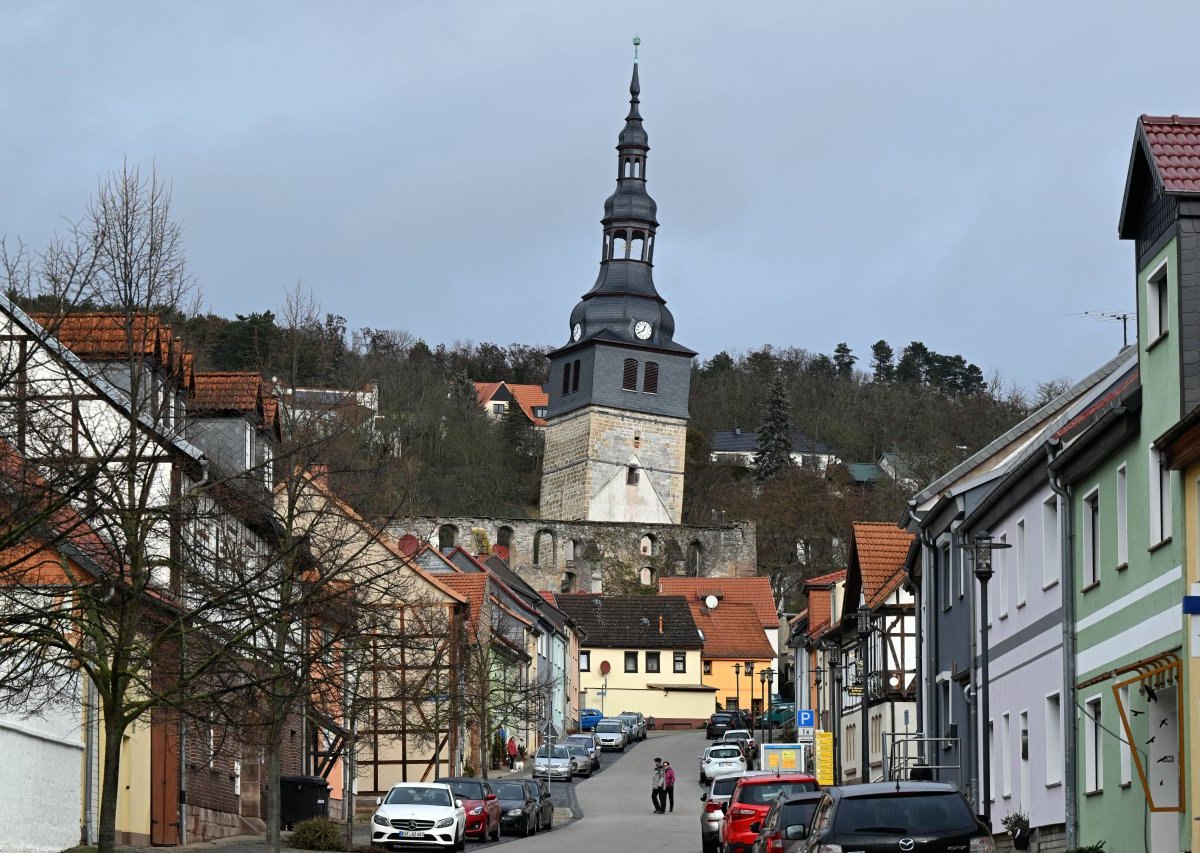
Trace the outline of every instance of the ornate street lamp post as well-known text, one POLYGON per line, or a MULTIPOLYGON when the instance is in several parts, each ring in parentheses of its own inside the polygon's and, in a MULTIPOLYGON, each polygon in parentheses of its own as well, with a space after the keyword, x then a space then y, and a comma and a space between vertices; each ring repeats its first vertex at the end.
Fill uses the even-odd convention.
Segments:
POLYGON ((735 673, 735 680, 736 702, 739 709, 740 707, 740 676, 742 669, 742 665, 739 663, 735 663, 732 667, 735 673))
POLYGON ((752 676, 754 671, 754 661, 745 661, 743 664, 743 671, 748 680, 748 690, 751 707, 750 711, 753 712, 753 703, 754 685, 752 676))
POLYGON ((834 744, 834 777, 836 782, 840 783, 841 776, 840 772, 841 762, 840 754, 841 748, 840 732, 841 712, 841 695, 842 673, 839 660, 840 646, 836 641, 828 640, 825 647, 830 667, 830 702, 832 721, 832 729, 834 744))
POLYGON ((993 576, 992 551, 1011 547, 1006 543, 995 543, 989 533, 981 532, 974 537, 973 550, 974 575, 980 584, 981 592, 980 602, 981 612, 980 618, 982 638, 981 687, 982 771, 982 806, 984 819, 991 832, 991 744, 988 729, 990 722, 990 690, 988 624, 988 584, 993 576))
POLYGON ((772 668, 768 666, 759 671, 759 676, 763 694, 762 705, 762 743, 766 743, 769 738, 769 726, 770 698, 769 693, 771 682, 774 672, 772 668))

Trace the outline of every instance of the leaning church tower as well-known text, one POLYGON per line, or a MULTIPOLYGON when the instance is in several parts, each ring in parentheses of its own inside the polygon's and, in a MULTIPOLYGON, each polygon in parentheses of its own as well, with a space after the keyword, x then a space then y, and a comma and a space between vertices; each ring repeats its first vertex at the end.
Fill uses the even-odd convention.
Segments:
POLYGON ((648 140, 640 113, 638 66, 635 58, 630 91, 630 109, 619 137, 617 187, 604 204, 602 254, 598 278, 569 315, 567 344, 552 352, 540 512, 542 519, 681 524, 689 386, 693 351, 674 341, 675 321, 652 281, 657 226, 656 204, 646 191, 648 140))

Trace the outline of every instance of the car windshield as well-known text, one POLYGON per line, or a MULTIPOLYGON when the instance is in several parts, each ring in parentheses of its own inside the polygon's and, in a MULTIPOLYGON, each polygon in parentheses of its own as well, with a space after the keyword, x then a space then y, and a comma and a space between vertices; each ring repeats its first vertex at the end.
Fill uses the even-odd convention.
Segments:
POLYGON ((739 777, 728 777, 718 779, 714 782, 711 794, 712 797, 722 796, 725 797, 731 796, 739 777))
POLYGON ((741 803, 756 805, 768 805, 782 794, 788 795, 818 790, 815 782, 797 781, 783 781, 773 780, 744 786, 738 800, 741 803))
POLYGON ((432 806, 451 806, 450 792, 444 788, 436 787, 398 787, 390 790, 385 800, 385 804, 425 805, 432 806))
POLYGON ((474 799, 478 800, 483 798, 482 787, 481 783, 472 781, 449 781, 445 784, 448 784, 456 797, 467 799, 474 799))
POLYGON ((509 781, 497 781, 493 783, 493 787, 499 799, 510 800, 525 800, 525 792, 523 784, 519 782, 509 781))
POLYGON ((574 743, 565 745, 565 748, 570 755, 578 757, 585 757, 589 754, 584 746, 574 743))
POLYGON ((597 724, 596 729, 599 732, 618 733, 623 731, 623 727, 619 722, 613 721, 605 721, 597 724))
POLYGON ((749 732, 742 730, 730 730, 724 736, 724 740, 741 740, 750 738, 749 732))
POLYGON ((553 747, 553 755, 549 756, 548 748, 545 746, 539 748, 534 757, 544 759, 548 757, 555 759, 569 760, 570 755, 566 748, 562 746, 557 746, 553 747))
POLYGON ((593 746, 595 741, 591 735, 572 735, 565 740, 565 745, 577 744, 584 747, 593 746))
POLYGON ((727 747, 725 748, 709 750, 709 758, 733 758, 740 757, 741 751, 736 747, 727 747))
POLYGON ((731 721, 731 717, 726 714, 715 714, 710 717, 710 723, 715 724, 727 724, 731 721))
POLYGON ((837 831, 864 833, 894 833, 903 835, 945 831, 969 832, 975 828, 975 821, 964 799, 955 792, 892 794, 876 797, 844 797, 838 806, 835 824, 837 831))

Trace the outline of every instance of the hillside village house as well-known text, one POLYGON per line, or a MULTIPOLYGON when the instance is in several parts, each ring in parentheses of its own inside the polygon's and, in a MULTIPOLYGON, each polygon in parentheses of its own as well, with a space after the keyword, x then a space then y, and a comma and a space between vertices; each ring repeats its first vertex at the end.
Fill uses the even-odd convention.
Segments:
POLYGON ((677 596, 562 594, 555 597, 558 606, 581 628, 585 637, 580 652, 580 707, 595 707, 610 715, 633 709, 654 718, 657 728, 695 727, 712 713, 717 688, 703 682, 702 659, 703 642, 685 598, 677 596))
POLYGON ((499 382, 478 382, 473 383, 481 406, 488 415, 495 419, 505 418, 512 406, 519 407, 533 426, 539 428, 545 427, 549 398, 547 391, 540 385, 499 382))
MULTIPOLYGON (((710 441, 710 461, 751 468, 759 451, 758 442, 758 433, 736 427, 730 431, 713 431, 710 441)), ((793 431, 791 435, 791 457, 795 465, 824 471, 830 464, 837 464, 840 460, 827 445, 798 431, 793 431)))

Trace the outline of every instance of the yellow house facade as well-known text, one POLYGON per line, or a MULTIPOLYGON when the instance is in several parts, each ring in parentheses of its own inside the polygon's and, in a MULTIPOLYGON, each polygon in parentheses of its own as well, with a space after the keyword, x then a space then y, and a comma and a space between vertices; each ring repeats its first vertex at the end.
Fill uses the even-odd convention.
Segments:
POLYGON ((556 595, 557 604, 583 631, 579 654, 580 706, 600 708, 608 716, 632 710, 654 718, 657 728, 696 728, 712 711, 716 688, 704 682, 702 658, 703 640, 684 598, 679 596, 609 596, 588 594, 556 595))
POLYGON ((689 601, 693 616, 703 640, 702 665, 703 682, 715 689, 713 706, 709 711, 737 708, 750 709, 757 714, 765 708, 773 679, 763 675, 774 668, 775 652, 753 606, 747 603, 719 602, 714 596, 709 602, 689 601))

